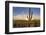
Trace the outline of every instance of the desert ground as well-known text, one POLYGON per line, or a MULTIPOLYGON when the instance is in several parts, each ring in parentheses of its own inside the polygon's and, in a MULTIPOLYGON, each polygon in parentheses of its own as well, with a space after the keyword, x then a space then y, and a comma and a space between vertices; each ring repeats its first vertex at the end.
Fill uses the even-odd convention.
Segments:
POLYGON ((17 28, 24 27, 40 27, 40 20, 34 20, 30 21, 24 20, 13 20, 13 28, 17 28))

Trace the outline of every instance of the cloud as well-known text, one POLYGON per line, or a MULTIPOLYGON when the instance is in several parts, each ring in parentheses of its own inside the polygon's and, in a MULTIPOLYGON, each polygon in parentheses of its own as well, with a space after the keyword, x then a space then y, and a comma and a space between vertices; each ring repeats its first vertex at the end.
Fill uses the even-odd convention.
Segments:
POLYGON ((37 19, 37 20, 41 18, 40 17, 39 15, 33 15, 32 18, 32 20, 37 19))
MULTIPOLYGON (((16 15, 18 16, 13 16, 13 19, 16 20, 28 20, 27 15, 16 15)), ((32 20, 36 19, 40 19, 40 16, 36 15, 33 15, 32 18, 32 20)))
POLYGON ((18 16, 13 16, 14 20, 26 20, 26 16, 24 15, 16 15, 18 16))

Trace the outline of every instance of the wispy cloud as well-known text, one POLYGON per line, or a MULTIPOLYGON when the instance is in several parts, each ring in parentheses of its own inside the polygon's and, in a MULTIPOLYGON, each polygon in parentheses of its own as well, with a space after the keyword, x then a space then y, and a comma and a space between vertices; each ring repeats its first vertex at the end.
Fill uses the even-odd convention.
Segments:
MULTIPOLYGON (((18 16, 13 16, 13 20, 27 20, 27 18, 28 20, 27 15, 16 15, 18 16)), ((36 15, 33 15, 32 18, 32 20, 36 19, 40 19, 40 16, 36 15)))
POLYGON ((26 20, 26 16, 24 15, 20 15, 16 16, 13 16, 14 20, 26 20))

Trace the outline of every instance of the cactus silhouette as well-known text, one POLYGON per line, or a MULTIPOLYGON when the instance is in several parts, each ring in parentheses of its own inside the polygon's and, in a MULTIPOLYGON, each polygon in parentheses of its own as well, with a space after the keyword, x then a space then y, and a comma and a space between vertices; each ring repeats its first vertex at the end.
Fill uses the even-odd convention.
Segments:
POLYGON ((28 20, 31 21, 33 13, 34 12, 30 12, 31 9, 29 7, 29 16, 27 16, 28 20))

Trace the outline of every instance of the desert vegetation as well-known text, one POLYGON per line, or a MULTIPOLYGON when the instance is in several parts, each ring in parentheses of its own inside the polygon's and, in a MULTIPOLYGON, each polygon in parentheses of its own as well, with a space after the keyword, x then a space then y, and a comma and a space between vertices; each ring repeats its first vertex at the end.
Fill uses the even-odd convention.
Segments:
POLYGON ((17 28, 22 27, 40 27, 40 20, 34 20, 30 21, 24 20, 13 20, 13 25, 14 29, 16 26, 17 28))

